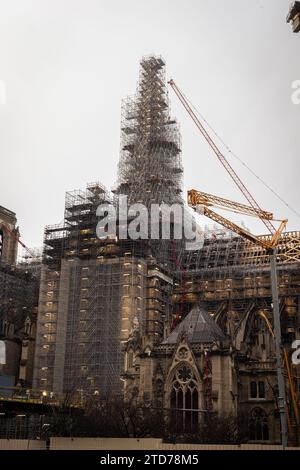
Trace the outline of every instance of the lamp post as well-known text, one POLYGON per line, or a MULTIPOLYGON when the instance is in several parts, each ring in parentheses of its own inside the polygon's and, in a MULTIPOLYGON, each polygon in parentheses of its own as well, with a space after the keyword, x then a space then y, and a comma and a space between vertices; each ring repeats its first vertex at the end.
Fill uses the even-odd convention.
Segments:
POLYGON ((276 249, 272 249, 270 253, 270 261, 271 279, 273 311, 274 328, 275 338, 276 363, 277 367, 278 397, 278 405, 280 417, 281 429, 281 442, 283 447, 287 447, 288 433, 286 409, 286 397, 285 384, 282 365, 282 354, 281 333, 280 314, 278 292, 278 285, 276 263, 276 249))

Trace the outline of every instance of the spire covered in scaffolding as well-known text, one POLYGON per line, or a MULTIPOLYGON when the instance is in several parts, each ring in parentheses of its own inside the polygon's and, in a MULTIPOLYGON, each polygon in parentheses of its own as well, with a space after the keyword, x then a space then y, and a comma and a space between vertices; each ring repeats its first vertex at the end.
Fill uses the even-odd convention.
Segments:
POLYGON ((149 207, 151 203, 163 203, 172 204, 181 201, 182 182, 181 147, 180 133, 176 120, 170 117, 169 105, 165 74, 165 62, 161 57, 149 56, 142 59, 140 63, 140 73, 138 86, 135 96, 126 98, 122 104, 121 141, 121 152, 119 164, 118 181, 115 193, 128 195, 129 203, 142 203, 149 207))

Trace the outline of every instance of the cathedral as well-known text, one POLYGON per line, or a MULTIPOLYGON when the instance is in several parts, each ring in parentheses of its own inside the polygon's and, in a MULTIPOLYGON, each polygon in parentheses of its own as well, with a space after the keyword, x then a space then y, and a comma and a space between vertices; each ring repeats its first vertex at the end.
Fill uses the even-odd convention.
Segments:
MULTIPOLYGON (((96 394, 105 399, 116 396, 163 411, 179 433, 194 433, 210 415, 245 420, 247 442, 280 443, 280 429, 269 259, 265 249, 258 247, 236 235, 219 230, 207 233, 202 247, 187 250, 184 240, 176 239, 174 222, 169 239, 122 239, 117 236, 100 239, 96 236, 97 208, 103 202, 117 207, 119 196, 126 195, 130 204, 142 203, 148 209, 154 204, 177 204, 186 210, 182 189, 181 139, 177 122, 170 114, 164 62, 161 57, 152 56, 141 59, 139 81, 136 94, 124 100, 122 108, 121 149, 117 182, 111 194, 99 183, 90 183, 84 192, 77 190, 66 194, 64 222, 58 225, 47 226, 45 230, 43 266, 41 276, 34 372, 34 387, 59 396, 67 392, 81 397, 96 394)), ((291 438, 297 440, 297 424, 293 397, 299 397, 299 371, 290 362, 291 343, 300 336, 300 232, 287 232, 282 235, 277 257, 282 337, 282 342, 287 360, 285 370, 288 412, 291 438)), ((116 222, 120 227, 123 222, 119 213, 116 222)))

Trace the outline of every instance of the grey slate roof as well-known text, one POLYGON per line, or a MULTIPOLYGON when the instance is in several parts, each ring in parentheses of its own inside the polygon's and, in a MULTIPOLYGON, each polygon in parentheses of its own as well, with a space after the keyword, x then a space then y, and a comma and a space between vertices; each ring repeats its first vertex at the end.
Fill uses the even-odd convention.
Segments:
POLYGON ((189 343, 210 343, 224 340, 225 336, 221 329, 215 322, 209 313, 207 313, 201 306, 194 306, 187 316, 184 319, 171 333, 164 342, 163 344, 176 344, 180 336, 184 333, 186 336, 189 343))

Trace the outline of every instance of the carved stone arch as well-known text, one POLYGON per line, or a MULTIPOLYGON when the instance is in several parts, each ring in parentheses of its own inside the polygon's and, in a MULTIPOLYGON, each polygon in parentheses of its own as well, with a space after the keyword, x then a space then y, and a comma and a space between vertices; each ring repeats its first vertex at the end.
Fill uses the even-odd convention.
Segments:
POLYGON ((124 350, 126 352, 133 351, 135 355, 136 355, 140 354, 141 350, 141 342, 139 338, 130 338, 126 343, 124 350))
POLYGON ((177 431, 175 432, 197 432, 199 424, 201 418, 200 411, 203 407, 203 396, 202 383, 199 372, 195 366, 189 362, 183 360, 170 370, 166 384, 166 393, 165 395, 166 407, 170 409, 170 415, 171 427, 177 431))
POLYGON ((165 385, 164 400, 166 408, 170 409, 170 417, 172 426, 175 426, 178 431, 185 431, 187 432, 196 431, 200 418, 200 411, 203 407, 203 380, 197 366, 193 352, 184 335, 178 343, 174 352, 173 359, 166 378, 165 385))
POLYGON ((125 355, 124 356, 124 366, 126 371, 130 370, 132 369, 134 365, 134 361, 136 354, 136 348, 134 342, 130 341, 128 341, 124 350, 125 355))
POLYGON ((202 390, 202 378, 196 364, 184 360, 179 362, 175 365, 171 367, 168 373, 167 378, 165 383, 165 387, 166 393, 169 389, 170 391, 170 386, 172 382, 174 374, 175 374, 183 367, 189 368, 194 375, 196 381, 199 387, 199 390, 202 390))
POLYGON ((195 372, 197 375, 197 379, 198 377, 200 382, 202 378, 201 373, 198 369, 194 355, 191 347, 185 335, 182 334, 175 348, 173 356, 171 365, 168 372, 167 377, 166 383, 167 383, 171 370, 176 367, 176 365, 183 361, 189 363, 191 367, 195 368, 195 372))
POLYGON ((255 406, 251 411, 249 417, 249 436, 250 440, 257 441, 269 441, 270 436, 269 435, 269 418, 267 413, 264 408, 259 406, 255 406))
POLYGON ((136 336, 129 338, 128 342, 127 340, 126 348, 130 348, 130 347, 135 351, 142 348, 142 343, 141 339, 137 334, 136 336))

